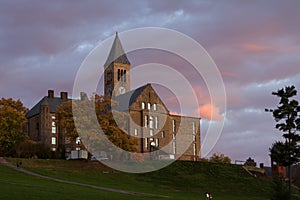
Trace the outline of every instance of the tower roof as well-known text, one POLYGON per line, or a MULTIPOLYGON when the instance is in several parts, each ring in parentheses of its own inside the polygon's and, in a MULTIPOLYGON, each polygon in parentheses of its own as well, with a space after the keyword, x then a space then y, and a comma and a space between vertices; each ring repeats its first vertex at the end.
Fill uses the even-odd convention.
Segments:
POLYGON ((125 64, 130 64, 130 63, 125 53, 120 40, 118 36, 118 34, 116 31, 116 35, 111 49, 108 57, 104 65, 105 68, 111 64, 113 62, 115 62, 125 64))

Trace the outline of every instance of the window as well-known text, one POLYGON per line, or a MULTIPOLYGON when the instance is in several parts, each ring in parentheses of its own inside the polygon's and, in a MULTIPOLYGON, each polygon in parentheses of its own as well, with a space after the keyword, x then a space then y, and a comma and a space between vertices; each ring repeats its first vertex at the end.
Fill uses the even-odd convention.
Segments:
POLYGON ((158 117, 155 117, 155 128, 158 129, 158 117))
POLYGON ((124 73, 123 75, 123 70, 121 70, 121 81, 125 80, 124 79, 124 75, 123 77, 124 73))
POLYGON ((124 78, 123 76, 124 82, 126 82, 126 70, 124 70, 124 76, 123 74, 124 78))
POLYGON ((55 134, 56 134, 56 127, 54 127, 56 126, 52 127, 52 133, 55 134))
POLYGON ((142 109, 145 109, 145 104, 146 103, 142 102, 142 109))
POLYGON ((160 139, 156 138, 156 147, 160 146, 159 145, 159 140, 160 139))
POLYGON ((176 144, 177 143, 173 142, 173 154, 176 154, 176 144))
POLYGON ((195 122, 192 122, 193 133, 195 136, 196 133, 195 122))
POLYGON ((196 144, 194 142, 193 146, 194 156, 196 156, 196 144))
POLYGON ((177 139, 176 138, 176 135, 174 133, 173 135, 173 140, 177 139))
POLYGON ((175 131, 175 124, 176 126, 175 121, 176 120, 172 120, 172 129, 174 133, 175 131))
POLYGON ((161 137, 164 138, 165 138, 165 134, 163 130, 161 133, 161 137))
POLYGON ((56 134, 56 125, 55 118, 56 120, 55 116, 51 116, 52 120, 51 124, 52 130, 51 129, 52 134, 56 134))
POLYGON ((146 137, 145 139, 145 146, 147 149, 148 145, 148 141, 146 137))
POLYGON ((134 129, 134 135, 137 136, 138 134, 138 130, 136 129, 134 129))
POLYGON ((154 125, 153 121, 153 117, 151 116, 150 116, 149 121, 149 127, 152 128, 153 128, 153 123, 154 125))
POLYGON ((153 105, 153 110, 156 111, 157 109, 157 104, 155 102, 153 105))
POLYGON ((76 139, 76 144, 79 145, 81 144, 81 139, 82 138, 78 137, 76 139))
POLYGON ((121 76, 121 72, 119 68, 118 70, 118 81, 120 81, 121 76))
POLYGON ((148 110, 152 109, 151 108, 151 104, 149 102, 148 104, 148 110))
POLYGON ((192 122, 193 138, 194 143, 196 140, 196 133, 195 122, 192 122))
POLYGON ((153 136, 153 131, 154 130, 150 129, 150 136, 153 136))
POLYGON ((149 116, 145 115, 144 126, 146 129, 148 126, 148 117, 149 116))
POLYGON ((56 137, 52 137, 51 143, 52 145, 56 145, 56 137))

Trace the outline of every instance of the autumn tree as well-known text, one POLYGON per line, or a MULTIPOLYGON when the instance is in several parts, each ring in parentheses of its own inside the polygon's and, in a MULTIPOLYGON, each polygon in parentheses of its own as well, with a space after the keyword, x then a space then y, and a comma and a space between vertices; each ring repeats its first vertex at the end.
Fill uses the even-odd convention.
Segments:
POLYGON ((300 107, 298 101, 293 98, 297 95, 297 91, 294 86, 287 86, 284 88, 280 89, 276 92, 271 93, 276 96, 280 99, 277 108, 273 109, 266 109, 267 112, 272 112, 274 118, 276 122, 275 128, 283 133, 284 142, 280 141, 275 142, 270 149, 270 154, 273 160, 279 164, 279 165, 288 167, 289 173, 289 187, 290 199, 291 197, 291 166, 299 162, 300 158, 300 148, 298 142, 300 141, 300 137, 297 133, 300 129, 300 107))
POLYGON ((27 108, 23 106, 22 102, 19 100, 16 101, 11 98, 6 99, 2 98, 0 101, 0 154, 4 156, 13 156, 15 152, 15 148, 17 144, 25 140, 26 136, 23 131, 26 120, 25 114, 28 110, 27 108))
POLYGON ((213 153, 211 157, 209 159, 210 162, 222 163, 226 163, 230 164, 231 163, 231 159, 227 156, 226 156, 222 153, 213 153))
POLYGON ((113 151, 108 144, 102 141, 106 141, 99 132, 99 126, 103 131, 106 138, 115 145, 120 148, 124 150, 133 152, 137 150, 136 149, 137 140, 131 137, 120 128, 126 128, 127 117, 128 117, 125 113, 116 111, 112 112, 110 108, 112 104, 116 104, 107 97, 96 95, 91 98, 91 100, 87 99, 83 100, 77 100, 66 102, 60 105, 57 109, 58 123, 60 127, 64 127, 66 131, 66 136, 70 138, 73 142, 78 136, 78 128, 80 131, 82 140, 85 146, 89 151, 93 152, 94 150, 103 149, 113 151), (74 118, 72 110, 76 108, 75 113, 90 113, 90 115, 81 115, 74 118), (96 114, 96 122, 91 116, 96 114), (77 120, 75 126, 74 120, 77 120), (120 122, 117 125, 116 121, 120 122))

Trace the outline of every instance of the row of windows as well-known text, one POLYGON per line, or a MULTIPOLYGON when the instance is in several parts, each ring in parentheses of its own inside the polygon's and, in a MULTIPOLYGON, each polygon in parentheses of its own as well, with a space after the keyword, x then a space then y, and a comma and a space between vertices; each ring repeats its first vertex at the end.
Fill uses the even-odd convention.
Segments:
MULTIPOLYGON (((153 110, 156 111, 157 109, 157 105, 155 102, 153 105, 153 110)), ((146 105, 145 102, 142 102, 142 109, 146 109, 146 105)), ((147 103, 147 109, 150 110, 151 108, 151 103, 147 103)))
POLYGON ((156 115, 153 119, 153 116, 149 116, 148 118, 148 115, 145 115, 144 126, 146 128, 150 127, 148 128, 153 129, 155 125, 155 129, 158 129, 159 127, 159 123, 158 118, 156 115), (154 120, 155 118, 155 122, 154 120))
POLYGON ((118 81, 125 82, 126 82, 126 70, 118 69, 118 81))
MULTIPOLYGON (((150 142, 150 148, 151 146, 154 147, 159 147, 159 139, 157 138, 155 138, 155 143, 153 138, 149 138, 149 142, 148 142, 148 138, 145 138, 145 149, 146 147, 147 149, 150 142)), ((173 154, 176 154, 176 142, 174 141, 173 140, 172 145, 173 154)), ((193 147, 194 152, 193 152, 195 156, 196 154, 196 144, 194 144, 193 147)))
MULTIPOLYGON (((173 139, 172 146, 173 154, 176 154, 176 135, 177 134, 173 133, 173 139)), ((192 122, 193 140, 195 142, 196 142, 196 127, 195 122, 192 122)), ((156 145, 154 146, 158 147, 159 145, 159 140, 157 137, 155 140, 155 144, 153 138, 150 138, 150 146, 156 145)), ((195 156, 197 155, 197 151, 196 144, 197 143, 193 143, 193 155, 195 156)), ((145 147, 148 148, 148 138, 145 138, 145 147)), ((173 130, 175 133, 175 127, 176 123, 175 120, 172 121, 173 125, 173 130)), ((161 133, 161 138, 165 138, 165 133, 163 130, 161 133)), ((135 131, 135 135, 139 134, 138 133, 136 128, 135 131)), ((154 136, 153 135, 153 134, 151 135, 151 129, 150 132, 150 136, 154 136)))
MULTIPOLYGON (((149 140, 150 146, 155 147, 159 147, 159 139, 157 138, 156 137, 154 142, 154 138, 149 138, 149 140)), ((148 148, 148 138, 145 138, 145 147, 148 148)))

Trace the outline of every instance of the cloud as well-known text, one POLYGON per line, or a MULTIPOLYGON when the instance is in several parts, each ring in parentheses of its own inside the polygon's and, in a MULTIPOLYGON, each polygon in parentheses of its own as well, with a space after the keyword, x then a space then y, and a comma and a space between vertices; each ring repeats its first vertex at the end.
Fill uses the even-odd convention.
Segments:
MULTIPOLYGON (((252 153, 261 159, 268 159, 268 146, 275 140, 271 134, 274 130, 270 119, 258 111, 276 104, 276 100, 272 97, 271 92, 284 86, 293 84, 300 88, 300 72, 299 67, 300 37, 299 14, 300 1, 251 1, 251 3, 243 1, 223 2, 201 1, 193 0, 188 3, 181 1, 133 1, 129 4, 124 1, 89 1, 85 3, 74 1, 71 5, 64 0, 57 3, 49 3, 42 1, 19 1, 1 0, 0 5, 0 88, 2 97, 11 97, 23 100, 26 106, 31 107, 46 94, 48 89, 55 89, 55 91, 67 91, 71 94, 73 82, 80 64, 92 48, 99 42, 112 35, 117 31, 121 32, 133 28, 148 26, 156 26, 174 29, 190 36, 202 45, 208 52, 220 70, 225 84, 228 107, 225 126, 219 142, 216 147, 217 151, 229 155, 234 159, 243 159, 252 153)), ((129 55, 133 67, 136 65, 156 61, 173 67, 181 73, 190 81, 199 101, 199 105, 195 108, 189 108, 190 113, 200 112, 204 124, 210 120, 217 120, 223 117, 217 105, 211 105, 209 93, 203 80, 188 63, 164 52, 159 51, 155 53, 147 51, 143 53, 129 55)), ((162 94, 168 107, 174 112, 181 113, 177 101, 174 97, 162 94)), ((186 99, 185 103, 189 106, 190 100, 183 88, 182 94, 186 99)))
POLYGON ((220 109, 217 107, 211 104, 206 104, 202 106, 201 106, 198 111, 200 112, 201 119, 202 118, 210 120, 216 120, 218 121, 223 119, 223 117, 220 112, 220 109))
POLYGON ((241 45, 242 49, 247 50, 245 51, 256 52, 260 53, 263 52, 267 52, 272 51, 274 50, 270 47, 265 45, 254 44, 252 43, 246 43, 241 45))

